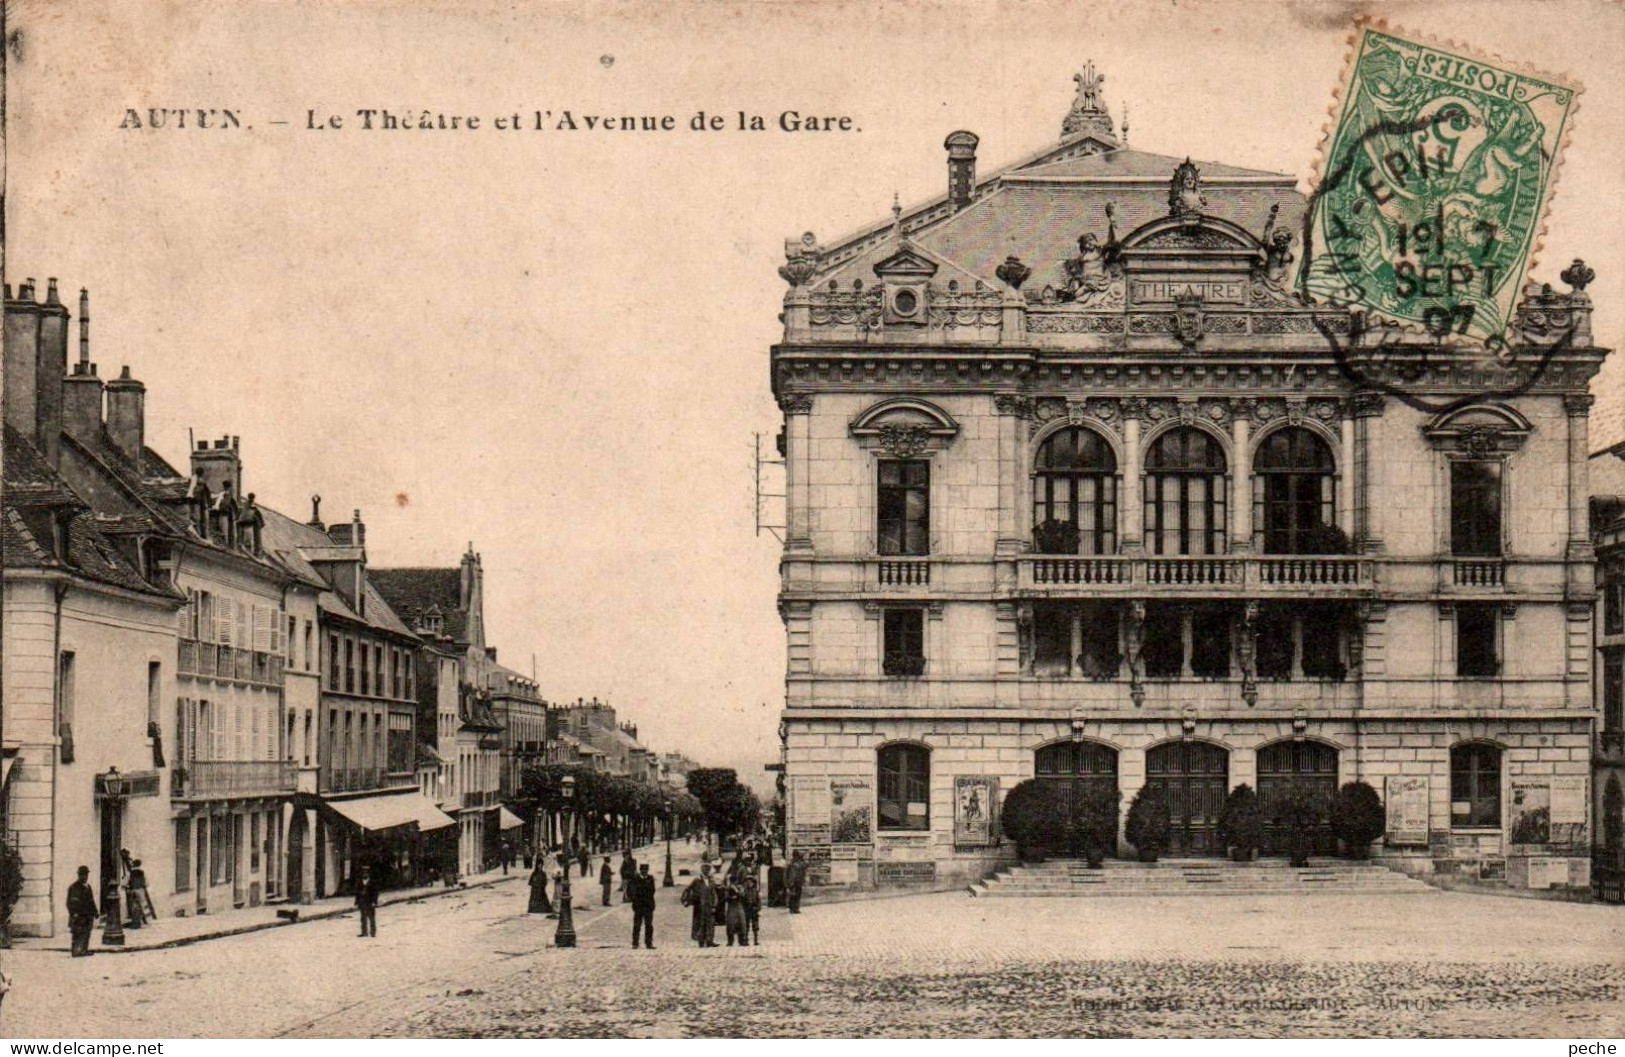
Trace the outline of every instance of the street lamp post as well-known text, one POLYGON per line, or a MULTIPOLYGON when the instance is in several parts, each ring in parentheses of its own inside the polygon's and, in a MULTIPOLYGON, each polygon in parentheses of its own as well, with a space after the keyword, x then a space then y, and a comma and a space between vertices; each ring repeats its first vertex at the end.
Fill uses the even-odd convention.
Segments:
POLYGON ((126 942, 123 930, 122 865, 118 834, 119 828, 115 821, 116 813, 121 810, 126 787, 125 780, 116 767, 111 767, 101 778, 103 796, 102 811, 103 863, 112 865, 103 894, 104 928, 101 942, 107 946, 122 946, 126 942))
MULTIPOLYGON (((558 924, 555 935, 554 944, 556 948, 574 948, 576 944, 576 935, 573 925, 570 884, 570 871, 568 861, 561 863, 560 886, 557 895, 560 904, 558 924)), ((567 774, 561 780, 563 807, 566 819, 566 833, 569 828, 568 822, 573 799, 575 780, 573 776, 567 774)))
POLYGON ((665 868, 662 887, 675 887, 672 864, 672 851, 671 846, 673 822, 672 805, 672 799, 668 795, 664 800, 664 817, 666 850, 665 855, 665 868))

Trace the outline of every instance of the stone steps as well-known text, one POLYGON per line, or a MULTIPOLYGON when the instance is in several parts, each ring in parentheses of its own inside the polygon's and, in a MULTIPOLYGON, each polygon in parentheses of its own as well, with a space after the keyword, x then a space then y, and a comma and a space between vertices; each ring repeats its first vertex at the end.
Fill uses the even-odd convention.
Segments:
POLYGON ((1335 892, 1347 894, 1373 893, 1422 893, 1435 891, 1423 882, 1370 861, 1312 860, 1308 867, 1294 868, 1285 860, 1265 860, 1239 864, 1222 860, 1168 860, 1150 864, 1117 860, 1107 861, 1100 870, 1091 870, 1079 861, 1053 860, 1044 863, 1025 865, 998 872, 966 889, 975 897, 1158 896, 1335 892))

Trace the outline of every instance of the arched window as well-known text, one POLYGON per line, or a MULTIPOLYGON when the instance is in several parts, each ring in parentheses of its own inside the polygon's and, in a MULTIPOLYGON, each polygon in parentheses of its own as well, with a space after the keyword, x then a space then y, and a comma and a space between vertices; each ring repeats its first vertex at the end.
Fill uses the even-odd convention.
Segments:
POLYGON ((1268 554, 1323 553, 1328 547, 1323 528, 1335 525, 1335 467, 1329 446, 1311 430, 1292 426, 1272 433, 1262 441, 1252 467, 1258 479, 1255 497, 1257 523, 1262 533, 1263 551, 1268 554))
POLYGON ((1479 741, 1455 745, 1451 751, 1451 823, 1453 827, 1497 827, 1501 825, 1501 751, 1497 746, 1479 741))
POLYGON ((923 831, 929 829, 930 751, 923 746, 908 744, 890 744, 878 750, 878 828, 882 830, 910 830, 923 831))
POLYGON ((1152 444, 1146 459, 1145 522, 1146 539, 1151 553, 1159 555, 1203 555, 1223 552, 1225 537, 1225 456, 1218 442, 1202 430, 1186 427, 1164 433, 1152 444))
POLYGON ((1087 429, 1075 427, 1060 430, 1042 443, 1035 461, 1034 500, 1034 546, 1039 553, 1110 554, 1116 550, 1116 461, 1110 445, 1098 434, 1087 429))

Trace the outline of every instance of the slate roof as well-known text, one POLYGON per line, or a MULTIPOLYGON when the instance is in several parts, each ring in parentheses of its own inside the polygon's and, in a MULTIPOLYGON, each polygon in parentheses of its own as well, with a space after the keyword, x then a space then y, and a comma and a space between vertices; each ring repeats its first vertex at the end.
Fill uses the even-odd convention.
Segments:
POLYGON ((432 610, 441 617, 445 636, 458 643, 467 644, 467 616, 461 608, 461 569, 457 567, 405 567, 369 569, 369 576, 378 590, 401 617, 414 626, 418 625, 422 616, 432 610))
POLYGON ((179 595, 167 588, 150 584, 121 550, 103 522, 73 490, 33 444, 18 431, 8 426, 4 431, 5 480, 3 505, 0 509, 0 552, 7 567, 57 569, 100 583, 178 601, 179 595), (54 514, 66 507, 75 508, 68 525, 67 562, 56 558, 54 514))
MULTIPOLYGON (((967 207, 906 234, 909 244, 996 287, 995 269, 1009 256, 1019 257, 1032 271, 1022 290, 1033 291, 1065 282, 1063 262, 1076 255, 1078 236, 1091 232, 1104 241, 1108 232, 1107 205, 1112 207, 1111 225, 1120 241, 1142 225, 1169 216, 1168 186, 1182 158, 1122 149, 1005 173, 967 207)), ((1299 232, 1308 201, 1295 189, 1292 176, 1207 163, 1197 163, 1207 204, 1204 214, 1234 223, 1258 237, 1277 206, 1276 226, 1299 232)), ((893 235, 866 247, 844 263, 822 270, 812 283, 848 286, 853 278, 873 282, 874 265, 897 251, 899 240, 893 235)))
MULTIPOLYGON (((367 569, 363 582, 365 616, 359 614, 335 591, 329 587, 304 552, 321 553, 332 549, 332 542, 325 531, 295 520, 268 507, 259 507, 265 519, 262 531, 262 547, 269 555, 299 578, 322 588, 318 598, 318 609, 323 612, 392 633, 415 638, 415 634, 404 624, 372 582, 374 571, 367 569)), ((343 548, 347 553, 360 548, 343 548)))

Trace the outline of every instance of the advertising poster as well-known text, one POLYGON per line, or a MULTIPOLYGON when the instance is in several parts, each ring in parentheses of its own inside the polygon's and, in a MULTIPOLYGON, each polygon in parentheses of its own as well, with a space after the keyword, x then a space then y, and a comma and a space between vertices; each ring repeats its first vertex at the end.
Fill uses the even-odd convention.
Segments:
POLYGON ((1393 845, 1425 845, 1428 841, 1429 811, 1429 782, 1427 776, 1387 776, 1385 784, 1385 798, 1387 843, 1393 845))
POLYGON ((1546 776, 1514 777, 1510 783, 1509 842, 1514 845, 1545 844, 1551 842, 1551 776, 1546 776))
POLYGON ((822 826, 830 820, 830 788, 826 776, 793 776, 792 781, 792 824, 798 826, 822 826))
POLYGON ((866 844, 871 842, 873 827, 873 792, 871 779, 866 776, 845 776, 828 779, 829 820, 831 827, 831 844, 866 844))
POLYGON ((985 846, 997 843, 998 837, 995 821, 999 782, 998 777, 981 775, 960 775, 955 777, 954 800, 954 845, 959 846, 985 846))
POLYGON ((1558 775, 1550 778, 1550 839, 1552 843, 1581 844, 1586 841, 1587 799, 1587 781, 1584 775, 1558 775))

